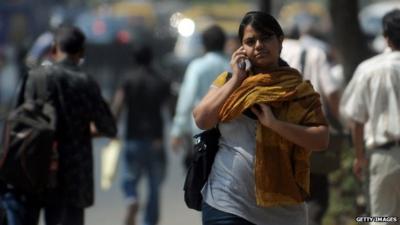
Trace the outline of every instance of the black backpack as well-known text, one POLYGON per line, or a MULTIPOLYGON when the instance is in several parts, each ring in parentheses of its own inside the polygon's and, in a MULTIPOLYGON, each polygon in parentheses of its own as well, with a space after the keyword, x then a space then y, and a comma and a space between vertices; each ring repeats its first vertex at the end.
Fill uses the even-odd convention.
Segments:
POLYGON ((0 151, 0 179, 5 183, 12 186, 14 189, 23 193, 32 194, 42 193, 48 186, 51 161, 54 156, 57 143, 55 140, 56 122, 56 109, 49 100, 49 95, 47 85, 48 68, 43 67, 37 71, 31 72, 29 76, 32 76, 32 82, 37 91, 35 98, 23 100, 25 101, 12 111, 6 119, 3 134, 3 147, 0 151))

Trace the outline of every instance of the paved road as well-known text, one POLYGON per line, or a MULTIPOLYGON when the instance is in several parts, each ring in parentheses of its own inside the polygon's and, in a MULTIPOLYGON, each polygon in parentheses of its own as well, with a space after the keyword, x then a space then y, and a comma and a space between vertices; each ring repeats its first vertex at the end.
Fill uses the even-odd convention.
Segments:
MULTIPOLYGON (((160 225, 185 225, 189 224, 194 225, 201 225, 200 213, 196 211, 188 209, 184 204, 182 186, 184 179, 184 173, 181 162, 181 154, 175 154, 168 150, 168 159, 169 161, 167 175, 162 194, 162 204, 160 225)), ((125 207, 119 185, 120 177, 116 176, 116 180, 110 190, 106 191, 102 191, 99 186, 100 156, 100 149, 105 140, 101 139, 95 141, 95 151, 96 165, 95 169, 96 173, 96 201, 95 205, 87 210, 87 225, 122 225, 125 212, 125 207)), ((143 180, 140 185, 140 189, 143 196, 141 200, 142 201, 146 195, 146 180, 143 180)))
MULTIPOLYGON (((168 150, 168 168, 167 175, 162 193, 162 201, 161 216, 159 225, 201 225, 201 214, 196 211, 188 209, 184 204, 182 187, 184 180, 184 173, 181 162, 182 155, 173 153, 168 150)), ((95 146, 94 150, 95 160, 95 168, 96 198, 95 205, 86 210, 86 225, 123 225, 123 220, 125 213, 125 206, 119 184, 121 179, 118 175, 110 190, 104 191, 100 189, 100 157, 101 147, 105 144, 107 139, 99 139, 94 141, 95 146)), ((146 185, 146 180, 142 180, 139 189, 143 196, 141 200, 143 201, 147 192, 146 185)), ((139 221, 142 216, 140 211, 138 216, 139 221)), ((44 225, 43 220, 39 224, 44 225)))

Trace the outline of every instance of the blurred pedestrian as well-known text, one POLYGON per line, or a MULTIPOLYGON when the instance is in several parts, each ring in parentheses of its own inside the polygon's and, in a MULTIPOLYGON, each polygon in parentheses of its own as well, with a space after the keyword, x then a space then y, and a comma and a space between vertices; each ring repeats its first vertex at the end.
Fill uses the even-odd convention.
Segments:
POLYGON ((184 164, 187 169, 192 159, 193 151, 192 137, 201 131, 196 125, 193 118, 192 113, 193 108, 198 104, 201 99, 208 91, 211 83, 216 77, 216 75, 229 69, 229 62, 224 53, 224 49, 226 38, 226 34, 220 26, 216 25, 212 25, 202 32, 202 43, 205 51, 204 55, 194 60, 189 64, 184 76, 183 81, 181 85, 171 130, 171 141, 172 149, 176 151, 181 148, 185 149, 184 164))
MULTIPOLYGON (((386 14, 383 18, 383 33, 387 43, 391 50, 378 55, 363 62, 358 66, 351 80, 345 90, 340 105, 340 113, 351 123, 351 130, 355 151, 355 157, 353 167, 353 171, 358 178, 365 181, 365 176, 363 176, 363 171, 367 170, 369 175, 369 196, 371 216, 400 216, 400 210, 400 99, 400 10, 396 9, 386 14)), ((392 224, 392 222, 385 222, 375 223, 373 222, 369 224, 392 224)))
POLYGON ((28 52, 25 61, 26 65, 30 68, 33 68, 43 63, 50 63, 52 57, 51 54, 51 47, 54 41, 54 34, 52 30, 48 30, 40 35, 34 42, 32 46, 28 52))
POLYGON ((330 188, 328 175, 340 167, 340 152, 344 145, 345 136, 343 134, 343 130, 339 120, 338 112, 341 86, 339 86, 330 71, 330 65, 326 53, 318 47, 313 46, 309 46, 298 40, 290 39, 284 39, 281 56, 290 66, 299 70, 305 80, 309 80, 315 89, 321 96, 322 107, 325 116, 328 120, 330 131, 330 144, 326 151, 312 153, 311 158, 310 191, 310 198, 307 200, 310 225, 322 225, 322 220, 328 209, 329 205, 329 190, 330 188))
POLYGON ((260 225, 277 224, 307 225, 307 218, 305 200, 309 193, 309 157, 312 150, 322 150, 328 146, 329 132, 323 115, 319 96, 313 89, 310 83, 303 80, 298 71, 289 67, 280 57, 284 35, 279 23, 270 15, 264 12, 249 12, 244 16, 239 27, 239 35, 242 46, 232 54, 231 63, 232 76, 225 72, 215 80, 210 90, 193 111, 196 124, 203 129, 209 129, 217 125, 221 134, 218 151, 210 174, 202 192, 204 201, 202 211, 203 224, 256 224, 260 225), (238 66, 243 59, 248 59, 252 66, 248 71, 238 66))
POLYGON ((230 34, 232 35, 228 35, 225 45, 224 51, 226 55, 230 56, 231 55, 238 49, 241 45, 239 38, 238 39, 237 34, 230 34))
POLYGON ((168 102, 170 94, 169 83, 153 68, 153 53, 150 46, 144 45, 137 48, 134 53, 134 58, 136 63, 135 68, 130 71, 122 80, 121 84, 117 90, 113 102, 113 110, 117 118, 119 118, 123 108, 126 108, 126 127, 124 139, 124 145, 122 155, 123 168, 122 181, 122 188, 127 205, 127 211, 125 221, 125 225, 131 225, 136 224, 137 213, 139 208, 139 200, 138 185, 142 175, 146 175, 148 179, 148 198, 146 203, 145 214, 143 218, 143 224, 150 225, 154 225, 158 223, 160 214, 160 193, 166 170, 166 160, 163 137, 164 125, 161 113, 162 109, 168 102))
POLYGON ((52 59, 53 61, 51 50, 52 50, 52 46, 55 40, 55 32, 58 28, 67 24, 68 23, 61 18, 55 16, 49 19, 49 24, 48 29, 39 35, 34 41, 32 45, 29 50, 28 50, 24 60, 27 67, 32 68, 38 66, 42 64, 51 64, 52 59))
POLYGON ((9 225, 34 225, 38 224, 40 209, 45 208, 45 225, 84 225, 84 210, 94 203, 94 186, 92 146, 91 140, 93 136, 116 136, 116 125, 107 104, 101 95, 100 89, 96 82, 81 69, 78 64, 84 53, 85 36, 78 28, 65 26, 58 29, 55 34, 55 40, 52 50, 54 64, 38 67, 30 71, 25 90, 25 101, 33 100, 38 97, 39 90, 35 80, 36 74, 45 73, 47 77, 47 90, 56 110, 57 117, 56 134, 58 158, 58 167, 54 185, 45 194, 38 196, 32 196, 18 191, 9 186, 3 196, 3 204, 7 211, 7 217, 9 225))

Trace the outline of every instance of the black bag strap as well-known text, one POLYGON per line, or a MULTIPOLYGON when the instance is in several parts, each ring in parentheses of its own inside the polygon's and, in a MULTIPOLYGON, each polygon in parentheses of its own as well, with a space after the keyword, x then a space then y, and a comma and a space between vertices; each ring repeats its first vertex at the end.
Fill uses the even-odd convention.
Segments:
MULTIPOLYGON (((47 99, 48 100, 50 94, 48 88, 48 72, 46 71, 47 72, 41 73, 35 73, 32 78, 33 78, 35 89, 37 92, 37 99, 39 99, 43 101, 44 103, 47 99)), ((47 70, 47 68, 45 69, 47 70)))
POLYGON ((303 47, 301 52, 300 59, 300 70, 301 74, 303 74, 305 69, 305 65, 307 53, 307 50, 304 48, 303 47))
MULTIPOLYGON (((41 100, 44 102, 48 100, 50 95, 49 86, 49 76, 54 76, 62 70, 62 68, 56 64, 53 64, 49 65, 44 65, 43 67, 43 71, 31 74, 33 81, 33 85, 35 88, 35 92, 31 93, 28 93, 28 95, 34 95, 32 96, 33 98, 35 93, 36 94, 36 98, 41 100)), ((60 85, 57 79, 53 79, 54 81, 55 89, 57 93, 56 94, 61 107, 61 112, 65 114, 66 110, 65 102, 64 99, 60 85)), ((66 120, 67 119, 69 118, 65 116, 66 120)))

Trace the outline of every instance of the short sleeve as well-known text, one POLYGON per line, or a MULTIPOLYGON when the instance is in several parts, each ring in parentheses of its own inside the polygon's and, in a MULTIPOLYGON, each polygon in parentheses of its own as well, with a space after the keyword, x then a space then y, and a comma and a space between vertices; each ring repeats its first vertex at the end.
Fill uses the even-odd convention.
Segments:
POLYGON ((222 86, 226 83, 229 73, 228 72, 224 72, 219 75, 218 76, 213 82, 211 86, 217 87, 221 87, 222 86))
POLYGON ((365 123, 368 119, 368 111, 367 107, 369 102, 368 97, 369 95, 367 86, 368 82, 367 76, 364 76, 360 71, 362 70, 358 70, 353 77, 346 88, 341 98, 340 107, 340 113, 345 119, 349 119, 357 121, 361 123, 365 123))
POLYGON ((304 98, 293 105, 291 110, 297 110, 294 108, 301 108, 303 109, 299 109, 304 112, 304 114, 301 120, 301 125, 308 126, 328 125, 328 123, 326 119, 322 110, 320 99, 319 95, 313 95, 315 96, 311 96, 304 98))

